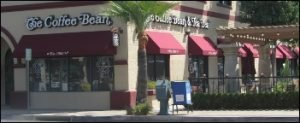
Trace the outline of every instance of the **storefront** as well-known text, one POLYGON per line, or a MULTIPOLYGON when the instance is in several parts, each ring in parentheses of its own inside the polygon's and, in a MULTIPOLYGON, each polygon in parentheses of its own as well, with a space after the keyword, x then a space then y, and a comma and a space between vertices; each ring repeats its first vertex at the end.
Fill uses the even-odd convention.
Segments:
MULTIPOLYGON (((255 77, 255 79, 249 79, 252 81, 258 81, 259 77, 280 78, 280 77, 293 78, 297 84, 299 73, 295 69, 298 63, 295 55, 292 50, 293 49, 280 41, 284 40, 299 39, 299 25, 279 25, 277 26, 257 26, 251 27, 229 28, 220 28, 216 29, 219 36, 222 37, 223 43, 223 49, 225 56, 225 72, 232 72, 232 76, 246 75, 251 78, 255 77), (288 75, 281 74, 284 65, 291 67, 290 71, 288 71, 288 75), (236 64, 230 64, 230 61, 236 61, 241 64, 234 66, 231 66, 236 64), (289 61, 288 64, 284 64, 286 60, 289 61), (233 53, 238 50, 238 55, 233 53), (234 55, 240 56, 239 58, 235 58, 234 55), (229 53, 232 56, 228 57, 229 53), (228 50, 225 50, 228 46, 228 50)), ((276 83, 275 79, 270 79, 266 84, 273 85, 276 83)), ((237 84, 243 85, 249 80, 245 81, 241 80, 237 84)))
MULTIPOLYGON (((9 70, 13 70, 11 81, 13 86, 9 93, 1 92, 1 97, 6 97, 5 94, 10 93, 11 106, 17 108, 27 108, 27 91, 25 59, 25 48, 31 48, 32 52, 32 59, 29 65, 29 85, 30 91, 29 100, 30 108, 35 109, 69 109, 96 110, 123 109, 127 106, 135 105, 136 88, 137 78, 137 56, 138 42, 136 38, 134 25, 130 23, 124 23, 120 18, 104 16, 103 12, 108 6, 108 2, 56 2, 26 3, 19 5, 13 2, 6 2, 2 5, 4 10, 1 14, 1 38, 1 58, 5 47, 11 51, 11 55, 1 59, 1 65, 5 66, 4 59, 14 67, 9 70), (116 33, 111 31, 113 26, 119 28, 116 33), (11 62, 7 61, 11 58, 11 62)), ((152 22, 146 31, 149 38, 147 46, 147 52, 148 76, 149 80, 167 79, 170 80, 185 80, 192 76, 200 76, 204 74, 208 77, 216 77, 224 75, 224 60, 225 54, 222 55, 223 50, 218 48, 216 44, 217 35, 215 31, 215 27, 224 26, 234 27, 237 23, 235 20, 235 14, 227 14, 234 13, 238 10, 236 2, 232 2, 231 8, 219 7, 217 1, 209 1, 205 2, 193 1, 179 1, 181 5, 169 11, 164 17, 160 18, 153 15, 150 19, 152 22), (193 62, 193 73, 188 69, 193 62)), ((1 88, 7 80, 2 80, 2 76, 8 77, 9 72, 1 73, 1 88)), ((207 83, 206 87, 214 88, 207 83)), ((6 103, 1 99, 2 105, 6 103)))
POLYGON ((296 58, 297 58, 295 53, 287 46, 284 44, 280 44, 276 46, 276 50, 275 54, 276 58, 276 75, 279 76, 286 76, 281 73, 282 69, 283 71, 284 65, 288 65, 290 69, 287 74, 290 76, 297 76, 297 70, 295 69, 299 69, 296 66, 297 62, 296 58))
MULTIPOLYGON (((218 50, 216 46, 209 37, 206 37, 194 35, 190 35, 188 39, 189 59, 189 78, 191 81, 191 85, 194 86, 199 87, 195 90, 193 91, 208 93, 210 89, 211 93, 215 87, 209 87, 212 85, 217 85, 217 83, 209 82, 211 81, 204 79, 209 76, 209 72, 208 72, 210 68, 208 60, 209 57, 215 57, 220 56, 220 52, 218 52, 218 50)), ((220 74, 222 73, 217 73, 220 74)))
POLYGON ((255 63, 255 58, 259 58, 259 53, 256 48, 254 48, 253 44, 248 43, 244 43, 242 47, 239 48, 239 54, 241 61, 242 66, 241 69, 242 77, 244 78, 242 83, 244 84, 251 83, 249 82, 255 80, 255 75, 257 72, 257 68, 256 70, 255 64, 259 64, 257 63, 255 63))

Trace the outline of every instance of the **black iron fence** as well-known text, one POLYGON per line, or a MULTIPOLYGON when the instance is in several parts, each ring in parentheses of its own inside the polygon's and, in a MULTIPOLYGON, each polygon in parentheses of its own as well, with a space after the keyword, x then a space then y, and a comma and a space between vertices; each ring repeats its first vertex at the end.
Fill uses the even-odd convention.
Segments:
POLYGON ((194 78, 189 78, 190 81, 192 86, 193 93, 254 93, 275 92, 282 92, 295 91, 299 91, 299 76, 269 77, 262 76, 260 77, 226 77, 210 78, 206 77, 194 78))

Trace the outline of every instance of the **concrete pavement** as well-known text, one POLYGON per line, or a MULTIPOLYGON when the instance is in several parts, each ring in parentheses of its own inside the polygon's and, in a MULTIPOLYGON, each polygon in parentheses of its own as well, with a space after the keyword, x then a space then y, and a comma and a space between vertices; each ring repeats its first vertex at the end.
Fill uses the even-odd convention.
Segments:
POLYGON ((153 110, 150 115, 144 116, 126 115, 126 110, 119 110, 97 111, 80 111, 72 110, 74 111, 51 110, 33 110, 29 111, 25 110, 1 109, 1 121, 18 120, 30 120, 47 121, 62 121, 85 122, 90 122, 94 121, 103 122, 117 122, 140 121, 157 121, 161 122, 165 121, 172 122, 253 122, 299 122, 299 110, 221 110, 217 110, 195 111, 188 113, 182 110, 177 114, 176 112, 174 115, 156 115, 158 112, 158 110, 153 110))

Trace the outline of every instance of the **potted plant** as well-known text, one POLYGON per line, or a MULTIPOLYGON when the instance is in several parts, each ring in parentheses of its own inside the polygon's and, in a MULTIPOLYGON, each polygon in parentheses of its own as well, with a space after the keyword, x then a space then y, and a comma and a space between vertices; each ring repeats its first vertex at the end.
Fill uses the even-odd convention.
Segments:
POLYGON ((91 84, 88 82, 84 82, 82 83, 81 84, 81 89, 84 91, 91 91, 91 84))

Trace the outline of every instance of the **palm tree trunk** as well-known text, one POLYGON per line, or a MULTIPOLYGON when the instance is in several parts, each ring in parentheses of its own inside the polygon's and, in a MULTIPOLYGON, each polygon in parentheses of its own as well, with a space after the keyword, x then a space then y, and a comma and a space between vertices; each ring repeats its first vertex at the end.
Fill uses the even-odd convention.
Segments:
POLYGON ((136 103, 143 103, 147 101, 147 80, 148 82, 147 73, 147 60, 146 49, 146 45, 148 41, 148 39, 147 34, 143 31, 141 32, 139 32, 137 37, 139 41, 138 58, 138 76, 137 81, 138 79, 137 86, 137 98, 136 103))

